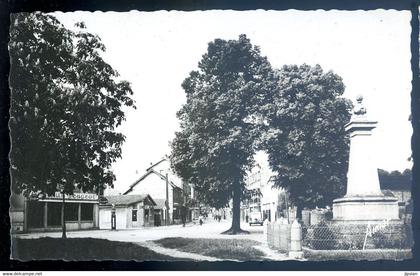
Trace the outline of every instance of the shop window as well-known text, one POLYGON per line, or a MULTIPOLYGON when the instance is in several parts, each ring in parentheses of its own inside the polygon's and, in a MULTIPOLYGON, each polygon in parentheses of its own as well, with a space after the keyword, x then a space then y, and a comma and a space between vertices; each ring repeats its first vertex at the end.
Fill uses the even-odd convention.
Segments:
POLYGON ((81 203, 81 220, 84 221, 93 221, 93 210, 94 204, 85 203, 81 203))
POLYGON ((137 221, 137 211, 138 210, 134 209, 132 211, 132 219, 133 223, 135 221, 137 221))
POLYGON ((78 208, 79 204, 77 203, 66 203, 65 206, 65 220, 68 221, 78 221, 78 208))
POLYGON ((61 226, 61 203, 53 202, 48 202, 47 209, 48 207, 47 214, 47 225, 50 226, 61 226))
POLYGON ((28 201, 27 209, 26 210, 28 213, 27 217, 28 221, 28 227, 31 228, 41 228, 43 227, 44 219, 44 202, 30 201, 28 201))

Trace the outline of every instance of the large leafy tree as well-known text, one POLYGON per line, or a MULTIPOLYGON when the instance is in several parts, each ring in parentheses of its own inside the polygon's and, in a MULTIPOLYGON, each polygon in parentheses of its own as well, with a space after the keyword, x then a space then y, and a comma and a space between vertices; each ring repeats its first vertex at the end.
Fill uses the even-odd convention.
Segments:
POLYGON ((270 129, 265 134, 265 149, 269 155, 269 162, 271 169, 278 175, 274 185, 285 188, 289 193, 290 199, 298 208, 330 205, 335 198, 345 194, 346 176, 348 164, 349 140, 345 133, 344 125, 350 120, 351 102, 343 97, 344 85, 341 78, 332 72, 324 73, 320 65, 312 66, 306 65, 298 66, 297 65, 285 66, 278 71, 279 83, 274 98, 271 110, 265 114, 270 129))
POLYGON ((405 169, 402 173, 399 171, 394 170, 394 171, 389 172, 385 170, 379 169, 378 170, 378 174, 381 187, 381 189, 400 190, 405 190, 410 191, 411 189, 412 177, 412 171, 409 169, 405 169))
POLYGON ((118 80, 118 73, 102 59, 101 52, 106 50, 99 37, 85 31, 84 23, 78 23, 75 31, 68 30, 53 16, 40 13, 20 13, 13 16, 11 22, 9 50, 11 58, 10 85, 12 90, 11 103, 11 119, 10 126, 12 149, 10 153, 12 182, 12 189, 27 196, 41 196, 50 195, 58 191, 63 195, 62 215, 63 237, 65 237, 64 204, 65 194, 73 194, 75 190, 99 192, 108 185, 112 186, 115 177, 111 169, 111 164, 121 156, 121 147, 125 137, 115 129, 125 118, 123 110, 124 106, 135 107, 131 97, 132 91, 128 82, 118 80))
POLYGON ((240 202, 245 189, 244 177, 254 164, 254 155, 261 126, 261 120, 264 109, 268 107, 269 95, 276 87, 276 77, 266 57, 261 56, 259 48, 251 44, 249 39, 244 35, 240 35, 238 40, 227 40, 217 39, 209 43, 207 51, 203 56, 198 66, 198 70, 192 71, 182 84, 188 99, 177 115, 181 122, 181 130, 177 132, 172 144, 171 164, 175 171, 186 181, 195 185, 195 189, 199 200, 214 207, 219 208, 227 206, 232 198, 233 217, 231 228, 224 233, 235 234, 241 232, 240 225, 240 202))

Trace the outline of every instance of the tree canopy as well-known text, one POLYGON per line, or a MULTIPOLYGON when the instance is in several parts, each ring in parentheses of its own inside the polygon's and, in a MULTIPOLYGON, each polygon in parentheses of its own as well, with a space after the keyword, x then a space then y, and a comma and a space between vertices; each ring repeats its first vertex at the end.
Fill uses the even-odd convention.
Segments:
POLYGON ((344 127, 350 118, 351 102, 342 97, 344 86, 341 78, 332 72, 324 72, 319 65, 314 66, 304 65, 286 65, 278 71, 278 88, 273 96, 273 102, 266 116, 269 127, 263 139, 264 147, 269 156, 269 163, 271 168, 277 175, 274 186, 283 187, 288 191, 292 202, 300 208, 330 205, 334 199, 345 194, 346 176, 348 164, 349 139, 346 135, 344 127))
POLYGON ((10 129, 12 144, 10 155, 11 164, 12 188, 15 192, 22 192, 27 196, 34 194, 52 194, 57 191, 72 194, 76 188, 83 191, 99 191, 107 185, 112 186, 115 177, 111 169, 111 164, 121 156, 121 147, 125 137, 115 129, 125 119, 123 107, 135 107, 131 98, 132 92, 129 82, 118 80, 119 74, 100 57, 105 48, 98 36, 86 32, 84 23, 78 23, 75 31, 68 30, 53 16, 37 12, 14 14, 11 19, 9 51, 11 58, 10 83, 11 91, 11 110, 10 129))
POLYGON ((412 175, 412 171, 409 169, 404 170, 402 173, 399 171, 394 170, 394 171, 389 172, 385 170, 379 169, 378 168, 379 182, 380 180, 381 189, 398 190, 411 191, 412 175))
POLYGON ((276 87, 276 77, 266 57, 261 56, 260 49, 252 45, 249 39, 244 35, 240 35, 238 40, 227 40, 217 39, 209 43, 207 51, 199 62, 198 69, 191 72, 182 85, 187 97, 186 103, 177 114, 181 122, 181 128, 172 143, 171 163, 174 170, 187 182, 194 183, 198 198, 203 202, 217 208, 225 207, 233 198, 233 217, 231 233, 240 232, 239 222, 240 201, 245 189, 244 177, 254 164, 254 155, 257 145, 256 140, 260 133, 261 115, 269 102, 269 96, 276 87))

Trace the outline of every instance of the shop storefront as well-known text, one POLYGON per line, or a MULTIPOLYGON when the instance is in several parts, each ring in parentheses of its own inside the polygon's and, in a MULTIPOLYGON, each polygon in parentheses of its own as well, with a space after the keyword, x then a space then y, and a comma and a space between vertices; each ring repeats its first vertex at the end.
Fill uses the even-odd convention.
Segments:
MULTIPOLYGON (((59 231, 61 228, 61 216, 62 194, 57 191, 54 195, 41 199, 25 199, 24 197, 14 195, 17 207, 22 208, 11 208, 12 226, 15 232, 53 231, 59 231)), ((97 229, 99 224, 98 195, 91 193, 74 193, 74 195, 65 195, 65 214, 66 228, 70 231, 74 230, 97 229)))

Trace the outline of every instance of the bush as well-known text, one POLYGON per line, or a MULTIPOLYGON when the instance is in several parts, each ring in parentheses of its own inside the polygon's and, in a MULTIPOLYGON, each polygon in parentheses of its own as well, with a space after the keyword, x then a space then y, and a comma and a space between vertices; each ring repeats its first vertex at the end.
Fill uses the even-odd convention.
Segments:
POLYGON ((336 249, 349 250, 356 250, 361 249, 363 248, 364 240, 364 235, 354 234, 356 235, 344 235, 339 239, 337 240, 336 249))
POLYGON ((411 226, 409 225, 389 225, 384 229, 380 231, 373 233, 371 239, 373 243, 375 248, 382 249, 394 249, 411 248, 413 241, 411 226))
POLYGON ((311 234, 312 237, 308 237, 311 239, 310 246, 310 247, 314 249, 321 250, 335 249, 337 236, 332 226, 325 223, 326 222, 321 222, 321 223, 317 225, 313 228, 313 232, 311 234))
POLYGON ((334 224, 322 222, 320 224, 307 228, 304 227, 302 232, 303 234, 303 243, 304 245, 316 250, 349 250, 362 249, 364 241, 365 231, 366 231, 364 227, 360 225, 346 225, 334 224))
MULTIPOLYGON (((316 250, 362 250, 366 237, 368 224, 341 224, 321 223, 317 225, 302 228, 303 241, 303 245, 316 250)), ((377 229, 372 235, 367 237, 365 249, 410 249, 413 244, 412 230, 410 225, 400 224, 390 224, 385 227, 377 229)))

